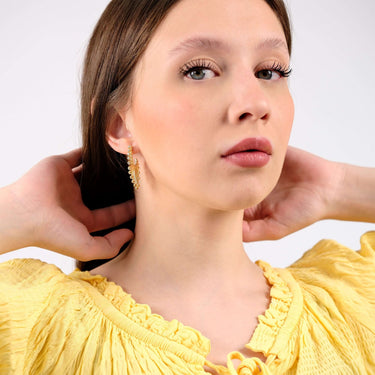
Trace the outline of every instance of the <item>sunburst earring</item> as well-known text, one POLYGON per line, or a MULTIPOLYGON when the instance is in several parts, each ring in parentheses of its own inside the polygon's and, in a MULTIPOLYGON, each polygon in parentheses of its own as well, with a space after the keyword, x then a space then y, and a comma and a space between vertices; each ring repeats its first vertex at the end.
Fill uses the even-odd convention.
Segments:
POLYGON ((129 145, 128 148, 127 162, 128 164, 128 170, 133 186, 135 190, 138 190, 140 186, 139 179, 140 181, 139 166, 137 159, 133 157, 133 150, 131 145, 129 145))

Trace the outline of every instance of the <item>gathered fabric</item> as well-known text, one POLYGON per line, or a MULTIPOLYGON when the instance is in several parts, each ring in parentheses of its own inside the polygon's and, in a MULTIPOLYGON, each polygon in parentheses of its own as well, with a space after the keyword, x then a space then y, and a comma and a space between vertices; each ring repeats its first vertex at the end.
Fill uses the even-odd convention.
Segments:
POLYGON ((208 374, 205 369, 210 368, 220 375, 302 375, 311 374, 354 375, 375 374, 375 232, 369 232, 361 237, 361 250, 354 251, 331 240, 322 240, 287 269, 277 269, 262 261, 256 261, 270 285, 270 304, 266 312, 258 317, 258 324, 246 348, 265 357, 265 362, 256 357, 248 358, 238 351, 228 353, 226 367, 206 360, 211 348, 210 340, 197 330, 176 320, 167 321, 161 316, 152 312, 148 305, 138 303, 119 286, 104 277, 76 270, 67 276, 55 266, 32 259, 17 259, 0 264, 0 374, 42 375, 47 374, 82 375, 90 374, 153 375, 199 375, 208 374), (235 367, 234 360, 241 363, 235 367))

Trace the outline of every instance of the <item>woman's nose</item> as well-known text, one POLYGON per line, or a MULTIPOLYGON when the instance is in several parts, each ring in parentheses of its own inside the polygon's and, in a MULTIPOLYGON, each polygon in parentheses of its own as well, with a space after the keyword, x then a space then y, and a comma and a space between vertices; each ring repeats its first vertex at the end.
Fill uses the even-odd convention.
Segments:
POLYGON ((260 79, 254 77, 250 77, 233 87, 233 92, 228 110, 228 118, 229 122, 234 124, 242 122, 246 120, 254 122, 260 120, 266 121, 270 114, 270 106, 269 99, 260 79))

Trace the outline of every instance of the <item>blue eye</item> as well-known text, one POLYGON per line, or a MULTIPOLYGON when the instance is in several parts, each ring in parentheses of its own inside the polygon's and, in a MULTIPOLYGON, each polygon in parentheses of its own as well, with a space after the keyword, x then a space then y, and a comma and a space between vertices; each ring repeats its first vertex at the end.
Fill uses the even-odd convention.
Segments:
POLYGON ((262 70, 256 73, 256 75, 259 79, 268 80, 276 80, 281 78, 281 74, 278 72, 270 70, 266 69, 268 70, 262 70))
POLYGON ((215 74, 212 70, 206 68, 200 67, 195 67, 187 72, 186 75, 188 77, 194 80, 201 80, 205 79, 212 78, 216 75, 215 74))
POLYGON ((184 65, 180 70, 180 72, 183 76, 188 78, 192 80, 202 80, 214 78, 216 75, 215 70, 211 63, 207 61, 200 59, 199 60, 193 61, 190 62, 184 65))
POLYGON ((257 78, 265 80, 277 80, 281 78, 288 77, 291 75, 292 69, 289 67, 282 66, 280 63, 275 62, 271 67, 269 67, 260 70, 255 74, 257 78))

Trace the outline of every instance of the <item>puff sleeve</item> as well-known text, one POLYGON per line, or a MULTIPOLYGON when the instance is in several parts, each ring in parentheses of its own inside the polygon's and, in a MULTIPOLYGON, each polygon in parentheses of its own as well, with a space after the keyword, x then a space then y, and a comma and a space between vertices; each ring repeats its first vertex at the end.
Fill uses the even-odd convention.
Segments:
POLYGON ((19 259, 8 261, 0 264, 0 374, 18 374, 23 373, 25 354, 32 329, 38 320, 38 318, 51 297, 54 287, 59 281, 63 274, 56 266, 44 263, 38 260, 30 259, 19 259))
MULTIPOLYGON (((358 374, 371 373, 375 370, 375 232, 368 232, 361 237, 361 247, 359 251, 354 251, 332 240, 322 240, 313 248, 305 253, 303 257, 288 268, 303 289, 305 306, 314 335, 314 340, 325 346, 322 338, 326 336, 335 353, 326 351, 328 359, 339 353, 345 363, 355 363, 355 367, 358 374), (321 327, 319 333, 314 327, 321 327), (324 330, 325 336, 320 335, 324 330)), ((307 334, 303 341, 308 342, 307 334)))

